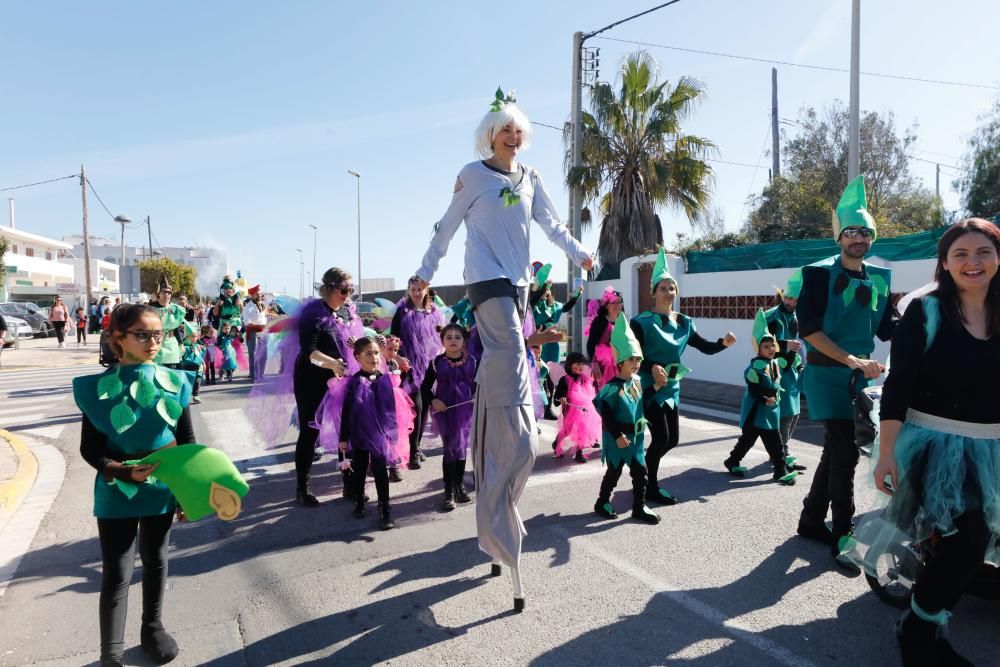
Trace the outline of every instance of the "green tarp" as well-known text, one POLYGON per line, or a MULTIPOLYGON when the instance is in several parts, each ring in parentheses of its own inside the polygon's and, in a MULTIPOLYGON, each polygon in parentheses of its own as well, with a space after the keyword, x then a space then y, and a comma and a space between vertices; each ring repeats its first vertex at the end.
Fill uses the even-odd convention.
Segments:
MULTIPOLYGON (((690 252, 687 256, 687 273, 701 273, 801 267, 826 258, 838 252, 837 246, 831 238, 782 241, 709 251, 690 252)), ((892 261, 927 259, 936 257, 936 246, 947 226, 903 236, 877 239, 868 257, 877 256, 892 261)))

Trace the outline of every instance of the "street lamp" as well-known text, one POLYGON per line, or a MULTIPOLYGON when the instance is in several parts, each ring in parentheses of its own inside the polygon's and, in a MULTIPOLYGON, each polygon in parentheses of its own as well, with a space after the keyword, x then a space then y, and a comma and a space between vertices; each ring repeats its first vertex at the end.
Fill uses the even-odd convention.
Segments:
POLYGON ((360 200, 360 192, 361 174, 353 170, 348 170, 347 173, 357 178, 357 221, 358 243, 358 265, 357 288, 357 302, 362 301, 362 273, 361 250, 361 223, 360 200))
MULTIPOLYGON (((121 225, 121 255, 119 273, 119 291, 121 291, 123 276, 124 278, 125 258, 125 244, 124 237, 126 225, 132 223, 132 221, 127 215, 117 215, 113 220, 121 225)), ((131 297, 131 284, 130 286, 129 294, 131 297)))
POLYGON ((318 227, 312 224, 308 224, 314 231, 313 261, 311 279, 309 283, 310 291, 311 296, 314 292, 314 287, 316 272, 316 255, 317 239, 318 227))
POLYGON ((300 300, 304 299, 304 288, 303 284, 304 278, 304 269, 303 252, 300 248, 295 250, 299 253, 300 273, 300 300))

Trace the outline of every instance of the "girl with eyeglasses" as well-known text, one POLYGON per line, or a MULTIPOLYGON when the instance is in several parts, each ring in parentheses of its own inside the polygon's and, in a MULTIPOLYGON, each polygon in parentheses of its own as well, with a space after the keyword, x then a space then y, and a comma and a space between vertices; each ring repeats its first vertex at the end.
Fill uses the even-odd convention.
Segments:
POLYGON ((127 461, 140 459, 161 448, 196 442, 189 409, 194 379, 191 373, 174 370, 153 363, 165 339, 159 312, 146 304, 124 304, 113 312, 107 335, 119 363, 101 374, 78 377, 73 380, 74 399, 83 414, 80 453, 95 470, 93 514, 96 518, 103 566, 99 607, 101 666, 122 665, 128 594, 133 572, 136 542, 142 562, 143 593, 140 646, 158 665, 174 659, 179 651, 177 643, 165 629, 161 619, 166 580, 169 533, 178 506, 170 490, 155 478, 156 465, 130 465, 127 461))

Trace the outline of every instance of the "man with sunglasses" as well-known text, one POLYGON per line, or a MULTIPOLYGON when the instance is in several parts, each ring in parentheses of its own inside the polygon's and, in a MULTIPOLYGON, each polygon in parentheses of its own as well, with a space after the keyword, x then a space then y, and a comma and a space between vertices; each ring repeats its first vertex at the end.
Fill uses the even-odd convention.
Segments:
POLYGON ((158 290, 158 302, 151 304, 159 312, 163 326, 164 334, 163 344, 153 362, 172 368, 179 368, 182 353, 183 333, 183 326, 185 315, 185 309, 179 305, 172 303, 172 288, 165 274, 160 279, 158 290))
POLYGON ((854 477, 860 453, 854 437, 853 408, 848 386, 855 371, 861 371, 866 386, 884 371, 884 367, 870 356, 874 350, 874 336, 888 342, 898 320, 890 296, 891 270, 863 262, 876 238, 875 222, 867 210, 863 177, 859 176, 848 184, 834 213, 833 226, 834 237, 840 248, 840 254, 802 268, 803 282, 796 309, 800 334, 805 339, 806 361, 802 382, 810 419, 824 422, 824 448, 798 523, 798 535, 822 542, 830 547, 837 563, 848 569, 857 570, 843 555, 853 549, 854 477), (825 523, 828 508, 832 513, 832 531, 825 523))

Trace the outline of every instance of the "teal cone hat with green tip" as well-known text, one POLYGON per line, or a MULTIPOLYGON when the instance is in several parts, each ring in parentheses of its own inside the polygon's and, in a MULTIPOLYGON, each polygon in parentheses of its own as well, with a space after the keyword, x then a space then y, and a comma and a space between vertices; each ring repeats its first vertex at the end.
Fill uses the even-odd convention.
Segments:
POLYGON ((616 363, 620 363, 628 358, 635 357, 643 358, 643 353, 640 345, 638 341, 627 322, 627 318, 621 316, 616 319, 610 340, 610 342, 616 363))
POLYGON ((833 230, 834 240, 838 241, 843 230, 852 227, 866 228, 872 230, 872 241, 876 240, 877 236, 875 221, 867 210, 867 203, 863 176, 859 175, 849 183, 845 189, 833 215, 833 230))
POLYGON ((535 276, 536 283, 538 287, 543 287, 548 280, 552 268, 552 264, 548 263, 539 268, 535 276))
POLYGON ((784 290, 775 286, 775 289, 780 299, 787 298, 798 299, 803 285, 803 278, 802 269, 799 268, 789 277, 784 290))
POLYGON ((667 263, 665 250, 661 246, 651 276, 651 291, 655 291, 656 286, 663 280, 670 280, 676 283, 676 279, 670 274, 667 263))
POLYGON ((752 328, 751 345, 756 354, 759 348, 760 343, 766 340, 776 341, 775 336, 768 330, 767 319, 763 309, 758 308, 752 328))

